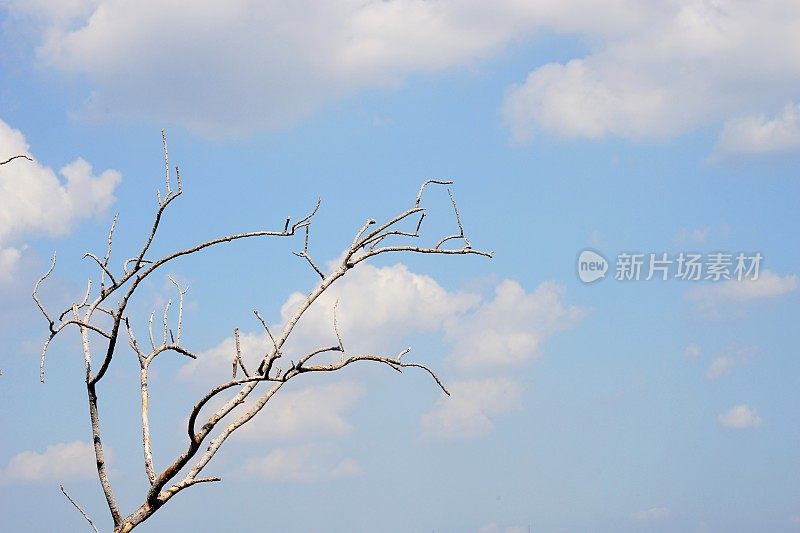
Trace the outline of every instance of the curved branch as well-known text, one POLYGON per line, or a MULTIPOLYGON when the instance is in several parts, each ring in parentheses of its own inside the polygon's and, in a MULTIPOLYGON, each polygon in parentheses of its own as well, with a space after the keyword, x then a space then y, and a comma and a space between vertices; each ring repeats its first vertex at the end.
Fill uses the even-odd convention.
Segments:
POLYGON ((442 180, 428 179, 422 184, 419 190, 418 194, 416 198, 415 205, 417 207, 419 206, 425 189, 429 184, 448 185, 454 184, 452 180, 442 180))
POLYGON ((31 162, 33 162, 32 158, 26 155, 22 154, 18 155, 16 155, 11 157, 4 161, 0 162, 0 166, 3 165, 7 164, 15 160, 20 158, 25 159, 31 162))
POLYGON ((445 394, 450 395, 449 391, 445 387, 439 377, 428 367, 422 364, 416 363, 407 363, 400 360, 402 356, 411 350, 407 349, 394 358, 376 355, 362 355, 352 356, 338 363, 327 365, 313 365, 300 368, 300 373, 309 372, 329 372, 341 369, 355 362, 362 361, 372 361, 386 364, 396 370, 412 367, 425 370, 435 381, 445 394))
MULTIPOLYGON (((100 259, 94 254, 88 252, 84 254, 83 258, 89 257, 94 260, 101 269, 104 274, 108 276, 112 283, 112 285, 116 285, 116 281, 113 275, 107 267, 107 261, 101 263, 100 259)), ((101 286, 103 285, 101 281, 101 286)))
POLYGON ((44 275, 39 278, 35 284, 33 289, 32 296, 39 309, 49 323, 49 328, 51 333, 55 333, 54 327, 55 323, 49 315, 38 297, 38 290, 40 285, 50 276, 54 269, 56 264, 57 256, 56 252, 54 252, 50 266, 44 275))

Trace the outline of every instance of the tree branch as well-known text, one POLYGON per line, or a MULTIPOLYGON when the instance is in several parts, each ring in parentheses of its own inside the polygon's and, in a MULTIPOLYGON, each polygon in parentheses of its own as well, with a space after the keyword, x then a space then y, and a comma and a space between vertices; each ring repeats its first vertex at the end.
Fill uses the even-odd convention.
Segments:
POLYGON ((73 505, 88 523, 92 528, 95 533, 99 533, 98 529, 85 511, 81 507, 67 492, 62 483, 59 486, 61 491, 72 505, 73 505))
POLYGON ((26 155, 22 154, 18 155, 16 155, 9 158, 4 161, 0 162, 0 166, 7 164, 15 160, 20 158, 25 159, 31 162, 33 162, 32 158, 26 155))

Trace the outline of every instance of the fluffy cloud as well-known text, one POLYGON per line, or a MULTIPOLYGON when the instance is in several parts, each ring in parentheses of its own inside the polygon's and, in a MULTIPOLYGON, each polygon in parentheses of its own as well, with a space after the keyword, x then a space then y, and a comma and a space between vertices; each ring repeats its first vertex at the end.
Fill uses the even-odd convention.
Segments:
MULTIPOLYGON (((540 344, 552 334, 571 326, 583 315, 581 309, 564 303, 564 289, 551 281, 543 283, 530 293, 514 280, 504 280, 496 287, 493 299, 485 301, 480 295, 446 290, 429 276, 413 273, 403 264, 384 267, 362 264, 334 285, 320 297, 297 325, 284 351, 286 358, 290 359, 315 348, 337 344, 332 322, 335 306, 339 330, 348 353, 380 353, 394 355, 399 343, 414 335, 439 332, 452 347, 449 359, 461 368, 475 368, 489 365, 515 367, 538 356, 540 344)), ((228 338, 193 361, 188 362, 180 372, 183 377, 207 382, 228 374, 234 349, 233 338, 228 338)), ((263 332, 241 335, 241 346, 244 359, 253 365, 271 344, 263 332)), ((299 293, 292 293, 281 307, 279 323, 272 327, 278 332, 305 296, 299 293)))
POLYGON ((672 2, 665 0, 639 5, 623 0, 599 3, 583 0, 524 2, 505 0, 490 3, 466 2, 307 0, 292 2, 238 0, 221 5, 207 0, 194 2, 190 11, 179 0, 73 0, 68 2, 10 1, 11 13, 39 21, 38 59, 42 64, 87 76, 94 86, 89 112, 142 116, 178 122, 216 136, 278 126, 301 118, 326 103, 368 88, 394 86, 409 75, 468 65, 497 54, 511 42, 531 38, 542 29, 576 36, 591 44, 586 56, 533 68, 526 79, 510 89, 503 107, 504 118, 517 138, 527 138, 539 129, 565 136, 593 137, 664 138, 707 122, 730 119, 742 113, 774 109, 792 99, 800 77, 796 33, 800 10, 793 0, 773 0, 754 9, 745 0, 672 2))
POLYGON ((720 415, 717 419, 718 424, 726 428, 740 430, 754 428, 761 425, 762 420, 755 409, 745 404, 741 404, 736 406, 727 412, 720 415))
POLYGON ((292 448, 274 450, 264 457, 247 459, 240 471, 244 476, 262 478, 276 481, 309 482, 358 476, 361 472, 361 466, 352 458, 335 459, 329 449, 316 445, 305 445, 292 448))
MULTIPOLYGON (((512 88, 507 96, 503 110, 505 119, 518 139, 528 139, 538 131, 547 131, 561 136, 597 138, 615 136, 636 139, 659 139, 676 135, 702 124, 733 118, 746 110, 773 109, 796 96, 794 89, 800 81, 800 65, 796 60, 800 47, 796 38, 800 14, 800 5, 790 0, 775 0, 754 9, 750 3, 738 0, 717 2, 690 0, 685 2, 650 2, 645 10, 635 10, 627 23, 608 30, 599 26, 588 27, 582 32, 593 41, 592 49, 586 56, 563 63, 550 63, 534 69, 523 83, 512 88)), ((785 141, 785 132, 772 131, 768 142, 785 141)))
MULTIPOLYGON (((538 356, 541 343, 551 335, 574 324, 583 314, 579 308, 565 304, 563 287, 551 282, 544 283, 529 293, 516 281, 506 280, 498 284, 491 299, 483 299, 480 295, 446 290, 430 277, 411 272, 402 264, 384 267, 363 264, 329 289, 298 323, 283 351, 285 359, 296 360, 299 355, 319 347, 337 344, 333 324, 334 306, 341 338, 348 353, 380 353, 393 355, 405 337, 428 333, 441 333, 444 341, 451 346, 448 360, 463 370, 517 368, 538 356)), ((257 438, 286 438, 309 433, 342 434, 351 428, 342 415, 364 394, 362 388, 353 382, 280 392, 266 408, 265 416, 259 417, 242 432, 257 438)), ((423 417, 423 432, 430 436, 458 437, 482 434, 492 428, 491 417, 519 408, 521 389, 518 383, 507 379, 489 379, 451 383, 453 396, 440 401, 432 412, 423 417)), ((183 366, 179 376, 209 386, 230 377, 232 357, 235 351, 233 338, 228 338, 183 366)), ((247 333, 240 336, 241 351, 248 367, 253 368, 272 344, 264 333, 247 333)), ((305 296, 293 292, 280 308, 281 319, 273 328, 278 332, 305 296)))
MULTIPOLYGON (((336 311, 338 328, 348 353, 380 353, 394 355, 393 350, 400 351, 399 343, 411 335, 441 331, 445 323, 460 316, 479 305, 480 295, 447 291, 429 276, 413 273, 403 264, 381 267, 363 263, 325 291, 306 313, 293 331, 283 351, 287 360, 319 347, 337 344, 333 325, 334 307, 336 311)), ((231 359, 235 349, 233 339, 229 338, 204 353, 195 361, 188 362, 181 370, 181 377, 207 382, 218 380, 230 372, 231 359)), ((244 359, 254 366, 271 344, 265 333, 242 333, 241 346, 244 359)), ((271 327, 278 333, 306 295, 292 292, 281 306, 279 322, 271 327)))
MULTIPOLYGON (((480 295, 447 291, 431 277, 412 272, 403 264, 384 267, 362 264, 326 291, 304 317, 294 333, 294 345, 321 345, 335 340, 333 326, 334 306, 336 309, 338 326, 346 349, 352 353, 376 352, 383 353, 388 349, 394 349, 399 342, 409 335, 441 331, 447 321, 461 316, 480 304, 480 295)), ((306 295, 294 292, 281 307, 281 323, 285 323, 306 295)))
POLYGON ((493 428, 492 417, 518 410, 521 406, 522 387, 518 382, 504 378, 490 378, 486 379, 457 381, 449 384, 450 397, 443 395, 431 411, 421 416, 422 435, 428 438, 455 439, 473 437, 487 433, 493 428))
POLYGON ((475 312, 451 322, 446 326, 446 336, 454 345, 451 358, 462 368, 486 366, 516 366, 529 361, 538 355, 541 342, 550 335, 573 325, 584 314, 579 308, 566 305, 563 301, 564 289, 555 283, 547 281, 538 286, 535 291, 528 293, 515 281, 505 280, 496 287, 494 299, 481 305, 475 312))
MULTIPOLYGON (((88 479, 96 476, 94 449, 91 443, 77 441, 68 443, 61 443, 48 446, 45 451, 41 453, 30 451, 21 452, 12 457, 5 468, 0 473, 0 483, 37 483, 60 482, 75 479, 88 479)), ((111 457, 106 449, 107 457, 111 457)))
POLYGON ((715 149, 715 155, 722 156, 739 154, 754 155, 796 151, 800 150, 800 106, 793 104, 788 104, 778 116, 770 118, 762 114, 742 117, 726 121, 715 149))
POLYGON ((87 76, 94 85, 92 107, 121 115, 132 114, 179 122, 214 136, 282 125, 306 115, 323 104, 365 88, 393 86, 409 73, 437 70, 470 62, 498 49, 516 33, 507 17, 508 7, 495 15, 491 6, 461 6, 415 1, 381 2, 300 0, 295 2, 237 0, 223 5, 209 0, 195 1, 190 10, 179 0, 91 0, 68 10, 51 2, 37 2, 31 6, 20 0, 12 3, 14 13, 39 19, 42 25, 38 57, 42 64, 87 76))
MULTIPOLYGON (((121 178, 119 172, 108 169, 98 176, 94 175, 90 164, 79 158, 60 169, 63 181, 49 168, 38 163, 22 159, 0 166, 0 198, 4 199, 0 207, 0 281, 10 279, 21 256, 21 249, 11 244, 23 236, 40 234, 56 236, 68 233, 76 221, 102 214, 115 200, 114 191, 121 178)), ((29 147, 22 133, 0 120, 0 160, 19 154, 30 155, 29 147)))

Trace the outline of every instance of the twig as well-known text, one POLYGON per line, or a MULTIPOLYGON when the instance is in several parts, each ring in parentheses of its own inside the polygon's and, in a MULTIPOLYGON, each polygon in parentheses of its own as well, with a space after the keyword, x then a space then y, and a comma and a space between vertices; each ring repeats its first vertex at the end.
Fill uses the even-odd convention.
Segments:
POLYGON ((39 278, 35 284, 33 289, 32 296, 39 309, 49 323, 49 328, 51 333, 55 333, 54 326, 55 323, 45 309, 38 297, 38 291, 40 284, 48 278, 55 268, 57 256, 54 251, 50 266, 44 275, 39 278))
POLYGON ((83 258, 89 257, 95 261, 101 270, 101 289, 104 288, 104 276, 108 275, 113 285, 115 285, 116 281, 113 275, 107 267, 107 259, 101 262, 101 260, 94 254, 88 252, 84 254, 83 258))
POLYGON ((429 179, 422 183, 417 196, 415 203, 415 207, 419 207, 425 188, 430 184, 447 185, 451 185, 454 181, 448 181, 429 179))
POLYGON ((81 507, 67 492, 62 483, 59 486, 61 491, 65 496, 68 500, 78 511, 89 524, 96 533, 100 533, 98 529, 85 511, 81 507))
POLYGON ((31 162, 33 162, 32 158, 26 155, 20 154, 21 155, 16 155, 11 157, 4 161, 0 162, 0 165, 4 165, 9 163, 14 160, 21 158, 25 159, 31 162))
MULTIPOLYGON (((107 240, 107 250, 102 264, 103 270, 109 277, 113 285, 116 285, 116 282, 112 274, 107 270, 107 266, 109 262, 112 250, 113 239, 113 235, 114 231, 119 215, 115 213, 109 232, 107 240)), ((104 281, 101 273, 101 291, 104 290, 104 281)))
POLYGON ((166 188, 165 193, 167 198, 171 195, 170 176, 170 170, 168 150, 166 133, 164 129, 161 130, 162 138, 164 155, 165 167, 165 178, 166 188))
POLYGON ((177 328, 177 339, 172 343, 176 344, 180 344, 182 330, 183 310, 183 306, 184 296, 189 290, 188 284, 185 289, 181 289, 180 285, 178 283, 172 276, 168 276, 168 279, 174 284, 177 289, 179 293, 179 306, 177 328))

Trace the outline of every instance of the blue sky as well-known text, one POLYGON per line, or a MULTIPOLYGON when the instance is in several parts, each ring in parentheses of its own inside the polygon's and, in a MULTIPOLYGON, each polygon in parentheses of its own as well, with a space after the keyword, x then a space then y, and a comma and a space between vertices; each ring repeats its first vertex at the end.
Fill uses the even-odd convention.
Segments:
MULTIPOLYGON (((410 358, 434 368, 454 394, 447 399, 424 373, 361 364, 330 375, 301 376, 279 392, 247 429, 233 436, 204 471, 223 482, 189 488, 139 527, 142 531, 193 530, 517 532, 526 531, 795 531, 800 529, 800 361, 797 349, 800 164, 800 11, 794 2, 625 2, 501 2, 339 1, 195 3, 112 0, 2 0, 0 9, 0 161, 20 153, 33 157, 0 166, 0 424, 0 506, 4 528, 29 531, 80 530, 88 526, 57 489, 62 482, 103 531, 112 527, 93 465, 79 334, 65 331, 48 351, 46 384, 39 383, 39 353, 48 328, 29 295, 56 249, 59 264, 40 292, 51 310, 70 306, 98 274, 83 252, 104 253, 109 223, 118 212, 111 265, 117 268, 140 247, 157 206, 155 190, 163 186, 162 127, 168 131, 170 160, 180 166, 185 192, 169 209, 152 250, 157 256, 216 236, 258 229, 281 229, 288 215, 297 220, 322 200, 310 237, 310 250, 322 269, 330 269, 366 218, 385 219, 410 207, 425 178, 449 179, 473 247, 495 251, 494 258, 387 255, 358 266, 299 324, 292 351, 335 342, 331 319, 335 299, 347 350, 394 354, 411 345, 410 358), (621 253, 762 253, 759 280, 614 280, 615 259, 621 253), (587 285, 578 278, 577 257, 584 248, 601 253, 610 264, 606 278, 587 285)), ((137 335, 145 339, 149 314, 177 296, 167 274, 187 286, 183 339, 201 357, 194 363, 166 353, 153 365, 151 389, 154 464, 163 469, 184 446, 187 412, 208 387, 229 379, 233 328, 240 328, 246 357, 267 343, 253 308, 278 329, 317 276, 294 252, 303 246, 297 238, 231 243, 175 263, 143 284, 128 312, 137 335)), ((125 340, 99 390, 112 479, 123 513, 133 512, 147 490, 140 439, 138 365, 125 340)), ((423 238, 431 242, 456 229, 445 190, 430 189, 423 238)))

